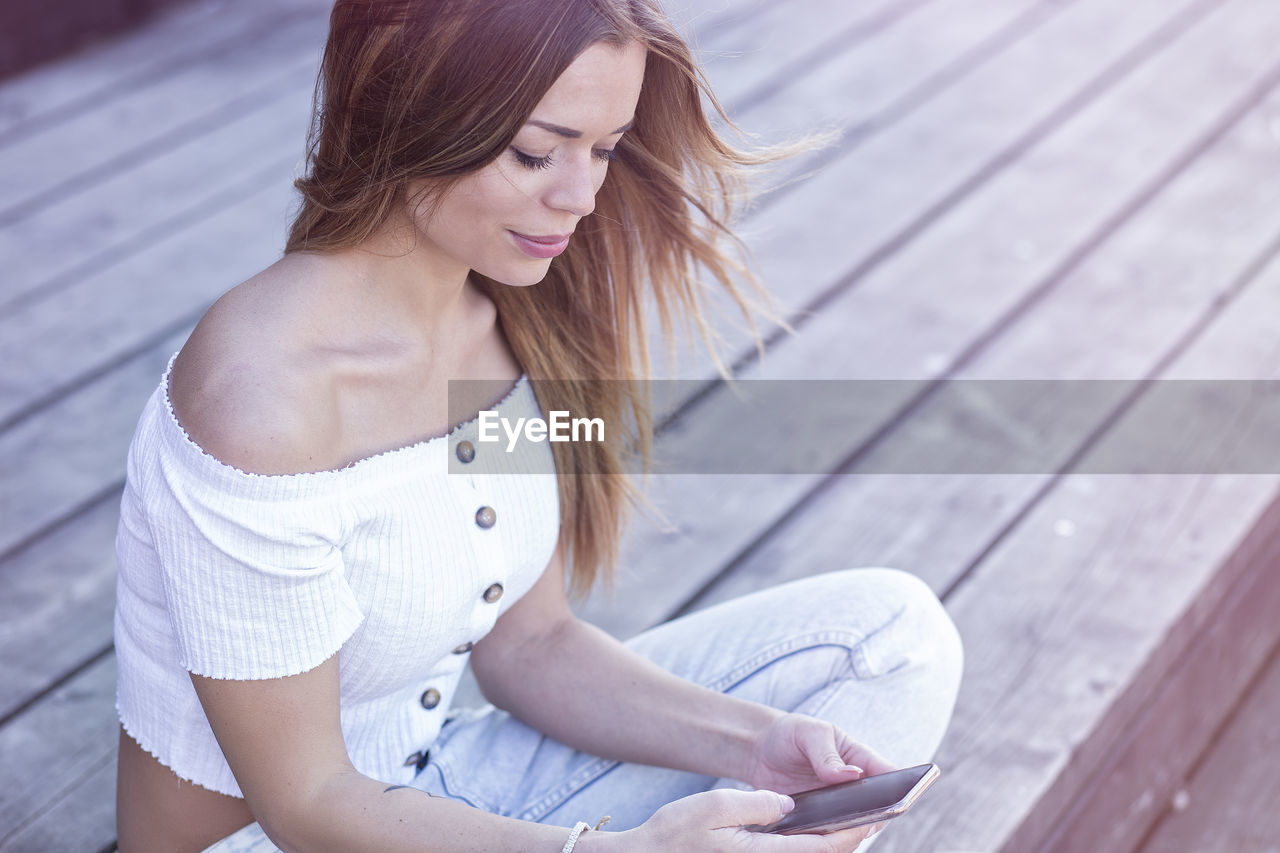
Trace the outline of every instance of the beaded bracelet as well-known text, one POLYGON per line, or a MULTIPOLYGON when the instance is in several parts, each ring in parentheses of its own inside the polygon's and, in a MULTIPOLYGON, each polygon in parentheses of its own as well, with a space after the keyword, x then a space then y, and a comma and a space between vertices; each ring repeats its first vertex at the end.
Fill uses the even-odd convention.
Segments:
MULTIPOLYGON (((578 839, 582 832, 592 830, 591 824, 580 820, 572 829, 561 853, 572 853, 578 839)), ((598 830, 610 820, 610 816, 605 816, 595 825, 594 829, 598 830)))
POLYGON ((579 837, 583 831, 590 831, 590 825, 586 822, 578 821, 572 829, 561 853, 572 853, 579 837))

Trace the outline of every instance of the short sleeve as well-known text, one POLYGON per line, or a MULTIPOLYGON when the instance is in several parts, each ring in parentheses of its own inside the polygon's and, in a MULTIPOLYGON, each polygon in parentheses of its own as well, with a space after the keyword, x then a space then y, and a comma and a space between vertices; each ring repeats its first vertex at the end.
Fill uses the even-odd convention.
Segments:
POLYGON ((296 674, 315 667, 337 652, 364 619, 356 598, 347 581, 342 553, 342 509, 333 488, 316 488, 325 481, 305 475, 275 477, 247 474, 217 461, 189 440, 175 420, 160 429, 146 464, 142 496, 181 663, 189 672, 220 679, 266 679, 296 674))

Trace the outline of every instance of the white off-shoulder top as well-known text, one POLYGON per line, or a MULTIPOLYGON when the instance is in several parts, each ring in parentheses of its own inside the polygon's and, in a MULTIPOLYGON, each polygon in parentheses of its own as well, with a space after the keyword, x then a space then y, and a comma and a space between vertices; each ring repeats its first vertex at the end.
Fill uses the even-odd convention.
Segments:
MULTIPOLYGON (((370 457, 338 470, 288 475, 249 474, 215 459, 190 440, 173 413, 167 393, 172 360, 147 403, 130 446, 117 538, 118 576, 114 629, 118 674, 116 710, 127 733, 178 776, 215 792, 243 797, 193 689, 188 671, 221 679, 268 679, 305 672, 339 652, 341 726, 355 769, 390 784, 410 782, 443 722, 468 657, 467 652, 538 579, 555 549, 560 523, 556 478, 548 444, 522 442, 509 454, 505 444, 478 443, 475 419, 445 435, 370 457)), ((525 375, 495 407, 506 418, 544 416, 525 375)))

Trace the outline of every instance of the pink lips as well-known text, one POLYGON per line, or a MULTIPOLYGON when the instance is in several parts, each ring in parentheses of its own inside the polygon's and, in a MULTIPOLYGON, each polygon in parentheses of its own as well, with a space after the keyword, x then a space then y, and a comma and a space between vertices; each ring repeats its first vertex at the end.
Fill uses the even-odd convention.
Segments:
POLYGON ((561 253, 567 248, 571 234, 539 236, 529 236, 510 231, 517 246, 529 256, 542 259, 555 257, 561 253))

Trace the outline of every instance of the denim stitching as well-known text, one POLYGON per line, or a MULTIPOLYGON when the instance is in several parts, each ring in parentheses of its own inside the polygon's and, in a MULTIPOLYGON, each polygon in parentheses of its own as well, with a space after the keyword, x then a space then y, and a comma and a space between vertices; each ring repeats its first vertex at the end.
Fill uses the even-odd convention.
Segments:
MULTIPOLYGON (((855 646, 851 647, 852 657, 856 660, 853 664, 855 673, 860 680, 864 680, 877 677, 872 671, 871 663, 867 656, 865 646, 866 642, 897 623, 907 609, 907 605, 902 605, 889 619, 862 638, 855 646), (861 662, 863 671, 859 673, 857 662, 861 662)), ((880 674, 887 675, 901 668, 901 665, 880 674)))
POLYGON ((600 758, 595 758, 581 769, 523 812, 520 819, 537 822, 560 805, 571 796, 583 790, 607 772, 620 765, 619 761, 600 758))
MULTIPOLYGON (((777 643, 766 648, 718 678, 703 682, 703 686, 723 693, 770 665, 797 652, 828 646, 837 646, 852 652, 882 628, 861 637, 846 631, 829 630, 794 637, 777 643)), ((520 818, 535 821, 539 820, 570 797, 621 763, 615 760, 596 758, 524 811, 520 818)), ((899 611, 885 624, 891 624, 903 611, 899 611)))
POLYGON ((473 807, 491 813, 497 813, 496 809, 488 804, 483 798, 478 796, 472 791, 458 785, 449 783, 447 772, 452 774, 452 769, 444 760, 437 760, 435 764, 440 780, 441 786, 446 796, 451 799, 460 800, 473 807))
MULTIPOLYGON (((905 604, 880 625, 861 637, 848 631, 829 630, 800 635, 767 647, 718 678, 701 684, 723 694, 766 667, 798 651, 827 646, 843 647, 850 652, 852 673, 861 680, 867 677, 858 671, 852 660, 853 655, 862 660, 864 672, 871 670, 863 648, 866 642, 897 622, 907 608, 905 604)), ((596 758, 528 808, 521 815, 522 819, 537 821, 556 808, 571 796, 622 763, 615 760, 596 758)))

